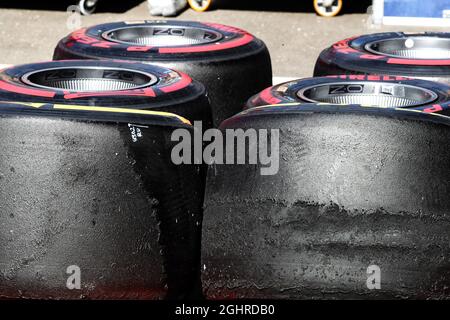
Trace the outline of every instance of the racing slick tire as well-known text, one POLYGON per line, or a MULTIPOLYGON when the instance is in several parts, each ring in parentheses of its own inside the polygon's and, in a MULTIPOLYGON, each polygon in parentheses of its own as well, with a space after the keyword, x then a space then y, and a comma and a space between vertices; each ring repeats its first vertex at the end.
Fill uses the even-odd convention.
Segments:
POLYGON ((417 79, 389 76, 345 75, 339 75, 295 80, 268 88, 248 100, 246 109, 255 107, 273 104, 296 103, 314 103, 355 104, 375 106, 386 108, 402 108, 427 112, 439 113, 450 116, 450 85, 417 79))
POLYGON ((182 71, 205 85, 212 105, 214 125, 218 126, 223 120, 241 111, 243 106, 248 98, 272 84, 272 73, 270 56, 267 48, 263 42, 244 30, 219 24, 171 20, 167 21, 152 21, 107 23, 76 31, 60 41, 55 50, 54 60, 71 59, 115 59, 136 61, 161 65, 176 70, 182 71))
POLYGON ((371 74, 412 77, 441 82, 450 84, 450 33, 439 32, 413 33, 392 32, 388 33, 380 33, 356 37, 343 40, 322 51, 316 63, 314 76, 320 76, 342 74, 371 74))
POLYGON ((183 73, 163 67, 145 64, 118 61, 80 60, 56 61, 30 64, 11 67, 0 72, 0 101, 17 101, 95 106, 122 107, 127 108, 171 112, 186 118, 191 121, 204 121, 206 127, 211 126, 212 117, 210 105, 203 85, 183 73))
POLYGON ((249 149, 270 157, 271 161, 261 161, 251 164, 215 163, 209 168, 206 189, 202 244, 202 279, 205 296, 210 299, 403 299, 449 298, 450 277, 450 222, 449 218, 450 162, 450 119, 445 116, 402 109, 336 105, 292 104, 249 109, 221 123, 221 130, 245 130, 247 137, 262 135, 270 148, 263 150, 258 142, 257 149, 245 148, 245 159, 251 157, 249 149))
POLYGON ((174 130, 181 128, 192 132, 193 128, 186 119, 169 113, 130 109, 20 102, 0 103, 1 125, 0 197, 2 205, 0 224, 2 251, 0 258, 0 299, 186 299, 201 294, 199 278, 200 246, 200 225, 203 201, 204 173, 197 165, 174 165, 171 160, 171 135, 174 130))

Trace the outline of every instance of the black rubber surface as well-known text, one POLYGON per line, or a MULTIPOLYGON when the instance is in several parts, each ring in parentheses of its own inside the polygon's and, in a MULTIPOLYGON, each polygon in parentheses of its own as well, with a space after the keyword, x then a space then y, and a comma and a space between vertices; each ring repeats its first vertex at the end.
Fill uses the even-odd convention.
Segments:
POLYGON ((79 105, 117 107, 170 112, 180 115, 192 121, 203 121, 206 127, 211 126, 211 110, 204 86, 185 74, 163 67, 137 63, 110 61, 101 61, 73 60, 71 61, 59 61, 38 63, 16 66, 3 70, 0 74, 0 101, 23 101, 41 103, 57 103, 79 105), (88 84, 82 81, 94 81, 94 83, 88 84), (60 88, 56 86, 69 86, 69 88, 60 88), (74 80, 81 83, 69 82, 74 80), (116 87, 110 83, 116 83, 116 87))
POLYGON ((366 50, 366 44, 374 42, 392 39, 402 39, 406 42, 409 39, 424 37, 435 38, 450 39, 450 33, 440 32, 411 33, 393 32, 387 33, 377 33, 346 39, 334 44, 328 48, 322 51, 316 63, 314 72, 314 76, 320 76, 342 74, 371 74, 401 76, 426 79, 450 84, 450 59, 413 59, 405 57, 394 57, 373 52, 366 50))
MULTIPOLYGON (((330 98, 335 97, 340 97, 344 103, 347 97, 351 97, 356 98, 371 94, 366 88, 373 85, 377 92, 380 91, 377 95, 378 100, 374 100, 373 106, 375 106, 384 99, 392 99, 393 106, 395 103, 392 85, 401 85, 407 87, 412 87, 421 88, 434 94, 436 98, 427 97, 425 104, 418 101, 416 105, 404 106, 405 109, 416 110, 431 113, 437 113, 446 115, 450 115, 450 86, 443 83, 440 83, 418 79, 412 79, 400 77, 388 76, 360 75, 341 75, 339 76, 330 76, 300 79, 280 84, 266 89, 249 99, 244 109, 246 109, 273 104, 294 103, 311 103, 311 99, 306 98, 306 93, 308 89, 328 86, 329 90, 325 92, 330 98)), ((398 91, 399 97, 413 100, 417 98, 412 95, 408 96, 406 92, 398 91)), ((397 107, 401 105, 402 101, 399 101, 397 107)), ((315 101, 318 102, 327 102, 325 101, 315 101)))
POLYGON ((2 152, 0 156, 0 239, 1 245, 0 266, 0 298, 71 299, 173 299, 192 297, 199 293, 199 240, 204 181, 203 171, 197 166, 173 166, 170 156, 171 146, 170 138, 172 131, 178 128, 193 129, 186 121, 174 115, 133 110, 94 108, 87 111, 80 107, 55 105, 29 106, 25 103, 15 104, 0 103, 0 143, 2 152), (79 266, 81 273, 81 289, 70 290, 65 286, 69 276, 66 271, 69 266, 79 266))
POLYGON ((60 41, 55 50, 54 60, 71 59, 116 59, 137 61, 156 64, 184 72, 205 85, 212 103, 214 123, 218 125, 223 120, 241 111, 246 99, 272 84, 272 75, 270 55, 264 43, 245 31, 232 27, 217 24, 174 20, 162 21, 156 20, 143 22, 122 22, 103 24, 80 30, 73 33, 60 41), (158 33, 165 37, 158 38, 156 34, 152 35, 153 45, 117 42, 105 37, 110 31, 122 28, 139 28, 143 30, 150 27, 159 28, 158 33), (184 33, 191 28, 198 28, 219 36, 207 43, 184 45, 165 46, 163 42, 168 32, 181 30, 180 40, 184 37, 184 33))
POLYGON ((281 298, 285 299, 314 298, 389 298, 402 299, 449 298, 450 271, 450 200, 448 196, 450 188, 449 149, 447 145, 450 138, 449 118, 443 116, 403 110, 342 106, 299 105, 284 107, 280 106, 251 109, 224 122, 220 129, 279 129, 280 140, 280 166, 278 174, 271 176, 260 176, 260 165, 214 165, 209 168, 203 225, 202 250, 202 277, 204 290, 208 298, 281 298), (369 290, 366 284, 368 279, 367 268, 373 264, 381 268, 381 290, 369 290))

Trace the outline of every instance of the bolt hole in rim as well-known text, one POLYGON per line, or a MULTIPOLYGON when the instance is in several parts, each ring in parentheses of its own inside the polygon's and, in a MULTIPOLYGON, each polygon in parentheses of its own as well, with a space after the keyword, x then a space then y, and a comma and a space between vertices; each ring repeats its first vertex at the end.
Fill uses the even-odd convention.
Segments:
POLYGON ((65 67, 61 68, 55 68, 39 70, 28 73, 21 77, 21 81, 26 84, 35 87, 54 90, 67 90, 77 92, 90 92, 111 91, 132 90, 152 86, 158 82, 158 78, 152 74, 119 68, 78 67, 65 67))
POLYGON ((203 45, 219 41, 223 38, 222 34, 208 29, 191 27, 168 25, 153 25, 149 26, 133 26, 114 29, 103 33, 102 37, 106 40, 129 45, 136 45, 162 47, 170 47, 196 45, 203 45))
POLYGON ((433 60, 446 59, 450 59, 450 38, 428 37, 408 37, 406 38, 394 38, 371 42, 365 45, 365 50, 378 55, 384 55, 397 58, 424 59, 433 60))
POLYGON ((415 107, 432 103, 438 98, 437 94, 430 90, 419 87, 409 85, 388 83, 384 82, 375 83, 355 82, 350 82, 346 83, 331 83, 313 86, 302 89, 296 93, 299 98, 309 102, 318 103, 343 104, 355 104, 377 106, 385 108, 410 107, 415 107))

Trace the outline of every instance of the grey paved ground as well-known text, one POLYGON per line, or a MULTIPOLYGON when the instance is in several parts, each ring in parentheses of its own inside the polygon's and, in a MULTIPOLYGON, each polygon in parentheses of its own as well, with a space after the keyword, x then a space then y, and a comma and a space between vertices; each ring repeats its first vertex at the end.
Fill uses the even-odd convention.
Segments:
MULTIPOLYGON (((353 35, 388 30, 399 30, 399 27, 392 27, 374 28, 368 21, 369 15, 364 13, 367 7, 360 8, 358 13, 350 13, 334 18, 321 18, 309 12, 310 8, 297 7, 287 4, 282 7, 251 1, 244 7, 221 9, 204 13, 198 13, 188 10, 181 14, 177 19, 210 21, 228 24, 243 28, 253 33, 265 41, 271 51, 275 76, 287 76, 302 77, 311 75, 316 57, 323 48, 336 41, 353 35)), ((37 0, 32 1, 16 0, 15 2, 6 1, 8 8, 4 8, 4 0, 0 5, 0 64, 18 64, 46 60, 51 60, 53 49, 58 40, 69 32, 65 24, 70 14, 64 11, 66 4, 58 4, 59 7, 49 6, 44 10, 37 0)), ((133 4, 113 9, 121 12, 111 13, 106 1, 101 7, 97 14, 82 19, 82 25, 87 26, 98 23, 123 20, 132 20, 151 19, 145 1, 133 0, 133 4)), ((402 28, 407 31, 418 30, 426 30, 415 28, 402 28)))

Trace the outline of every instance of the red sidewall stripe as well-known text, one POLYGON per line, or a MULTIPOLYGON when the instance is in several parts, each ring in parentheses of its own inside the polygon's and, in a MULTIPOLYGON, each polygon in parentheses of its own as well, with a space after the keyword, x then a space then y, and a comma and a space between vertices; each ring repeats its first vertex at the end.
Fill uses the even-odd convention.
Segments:
MULTIPOLYGON (((76 92, 64 91, 64 99, 68 100, 87 97, 124 96, 137 96, 156 97, 157 95, 153 89, 154 88, 146 88, 142 89, 129 90, 115 91, 93 92, 76 92)), ((29 88, 21 86, 1 80, 0 81, 0 89, 9 92, 21 94, 46 98, 55 98, 58 92, 29 88)), ((158 89, 166 94, 167 93, 178 91, 186 87, 192 83, 192 79, 184 73, 178 72, 180 76, 179 80, 172 84, 158 89)))
POLYGON ((260 98, 267 103, 273 104, 277 104, 284 101, 273 96, 272 92, 272 87, 266 89, 260 93, 260 98))
POLYGON ((388 64, 408 65, 429 66, 450 66, 450 59, 431 60, 419 59, 390 58, 384 55, 378 55, 368 54, 364 52, 355 49, 350 46, 350 42, 359 37, 354 37, 345 39, 338 42, 333 45, 332 48, 334 50, 338 53, 346 54, 353 54, 358 55, 359 59, 374 60, 381 60, 385 59, 388 64))
POLYGON ((142 96, 155 97, 156 95, 152 88, 147 88, 145 89, 140 89, 129 91, 120 91, 98 92, 87 92, 85 93, 81 92, 69 93, 64 95, 65 100, 66 99, 73 99, 87 97, 91 97, 112 96, 110 97, 117 96, 142 96))
POLYGON ((233 48, 245 45, 253 41, 254 37, 250 34, 246 34, 241 37, 233 41, 209 45, 192 47, 166 48, 160 48, 158 52, 164 54, 185 53, 195 53, 215 51, 224 50, 233 48))
POLYGON ((430 113, 440 112, 440 111, 444 110, 444 107, 438 104, 436 104, 430 107, 426 107, 428 108, 423 109, 423 112, 430 113))
POLYGON ((27 88, 20 86, 19 86, 2 81, 0 81, 0 89, 3 90, 20 94, 50 98, 54 98, 56 94, 55 92, 27 88))
POLYGON ((409 59, 405 59, 391 58, 389 59, 388 59, 387 63, 391 64, 412 65, 435 66, 450 66, 450 59, 440 60, 427 60, 409 59))
POLYGON ((187 75, 180 72, 177 72, 180 74, 181 78, 180 80, 173 84, 165 87, 161 87, 160 90, 165 93, 169 93, 172 92, 177 91, 186 87, 190 84, 192 83, 192 79, 187 75))
MULTIPOLYGON (((215 51, 230 49, 250 43, 254 38, 252 35, 242 30, 236 28, 213 24, 205 24, 205 25, 216 28, 225 32, 234 32, 243 36, 227 42, 209 45, 189 47, 165 47, 159 48, 159 53, 163 54, 186 53, 197 53, 215 51)), ((95 47, 108 49, 112 46, 119 46, 119 44, 109 41, 93 38, 87 34, 87 29, 85 28, 74 32, 69 36, 69 40, 78 42, 95 47)), ((153 47, 145 46, 141 47, 137 46, 128 46, 123 49, 130 52, 144 52, 149 51, 153 47)))
POLYGON ((347 80, 372 81, 402 81, 415 80, 413 79, 401 76, 379 75, 360 75, 356 74, 354 75, 334 75, 324 76, 327 78, 331 78, 338 79, 347 80))

